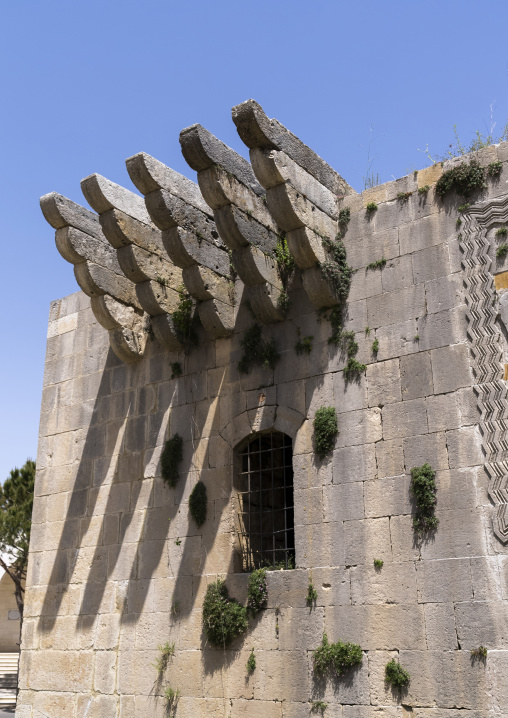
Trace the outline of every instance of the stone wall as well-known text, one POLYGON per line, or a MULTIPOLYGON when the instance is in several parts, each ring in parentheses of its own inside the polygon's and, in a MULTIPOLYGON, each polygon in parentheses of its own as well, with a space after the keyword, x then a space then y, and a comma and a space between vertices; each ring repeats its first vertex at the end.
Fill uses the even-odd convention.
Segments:
MULTIPOLYGON (((329 342, 331 322, 316 308, 329 306, 327 286, 316 273, 311 219, 285 231, 299 267, 288 289, 290 302, 286 316, 276 316, 277 279, 271 268, 249 285, 248 262, 261 260, 252 247, 234 258, 241 271, 229 306, 217 280, 211 296, 197 299, 204 327, 199 330, 199 346, 186 353, 173 345, 172 310, 167 304, 153 336, 144 337, 146 308, 135 304, 149 286, 132 295, 130 319, 108 326, 103 311, 117 264, 110 253, 109 274, 96 293, 77 271, 93 301, 81 292, 51 304, 21 662, 21 687, 17 718, 98 718, 166 715, 165 702, 156 686, 158 646, 168 641, 176 646, 163 683, 180 691, 177 716, 304 718, 317 700, 327 702, 326 715, 343 717, 482 718, 507 715, 508 567, 504 512, 507 502, 504 459, 507 415, 504 365, 508 346, 504 318, 505 258, 496 259, 497 229, 508 220, 508 144, 485 149, 479 156, 482 166, 499 159, 503 170, 462 214, 460 197, 436 198, 435 181, 454 162, 425 170, 356 195, 346 185, 334 186, 336 209, 351 208, 351 220, 344 235, 348 261, 354 269, 344 329, 355 332, 359 361, 367 364, 358 381, 344 381, 345 352, 329 342), (208 583, 223 575, 232 595, 245 603, 248 574, 238 573, 237 500, 233 486, 234 448, 250 434, 274 428, 293 437, 296 569, 268 572, 268 606, 249 626, 248 633, 224 651, 208 646, 202 631, 202 603, 208 583), (438 528, 424 539, 414 533, 410 469, 428 462, 436 471, 438 528), (325 632, 331 641, 353 641, 363 648, 363 664, 340 679, 317 680, 312 671, 312 655, 325 632), (242 336, 254 321, 252 311, 281 354, 275 369, 255 368, 248 374, 238 373, 242 336), (313 451, 312 421, 320 406, 335 406, 340 430, 332 454, 320 462, 313 451), (185 439, 179 484, 170 490, 161 478, 160 459, 165 440, 177 432, 185 439), (188 515, 188 495, 199 478, 207 487, 210 510, 201 530, 188 515), (392 691, 384 682, 384 667, 395 656, 412 676, 407 691, 392 691), (313 336, 310 355, 295 352, 298 336, 313 336), (314 607, 305 603, 310 580, 318 592, 314 607), (487 646, 487 660, 474 660, 470 651, 487 646), (182 362, 183 377, 171 379, 174 361, 182 362), (248 675, 246 661, 253 648, 256 670, 248 675), (383 267, 367 268, 376 260, 387 260, 383 267)), ((300 180, 295 175, 267 189, 268 206, 281 225, 290 213, 280 196, 300 180)), ((105 231, 115 206, 96 180, 87 190, 105 231)), ((305 217, 330 198, 307 178, 305 217)), ((221 172, 227 162, 214 145, 215 163, 194 160, 203 191, 203 173, 221 172)), ((153 193, 165 194, 145 179, 142 186, 152 218, 158 213, 153 193)), ((248 140, 257 177, 264 177, 254 140, 238 122, 248 140)), ((234 214, 234 204, 223 201, 213 214, 224 238, 224 206, 234 214)), ((72 260, 97 278, 90 256, 72 260)), ((289 138, 278 130, 279 153, 292 151, 289 138)), ((300 163, 331 184, 307 158, 300 163)), ((53 226, 68 233, 70 224, 58 219, 53 226)), ((252 213, 262 216, 263 205, 252 200, 252 213)), ((186 287, 196 286, 184 268, 186 287)))
POLYGON ((11 578, 5 572, 0 579, 0 653, 19 652, 20 632, 19 614, 14 594, 14 584, 11 578))

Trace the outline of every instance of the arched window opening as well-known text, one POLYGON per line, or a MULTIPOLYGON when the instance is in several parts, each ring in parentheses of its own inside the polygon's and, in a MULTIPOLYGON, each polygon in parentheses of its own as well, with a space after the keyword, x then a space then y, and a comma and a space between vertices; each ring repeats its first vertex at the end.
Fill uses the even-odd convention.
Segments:
POLYGON ((261 567, 286 569, 295 567, 294 514, 293 489, 292 439, 283 433, 272 431, 256 435, 239 452, 239 471, 237 475, 239 510, 239 533, 242 552, 242 568, 249 571, 261 567))

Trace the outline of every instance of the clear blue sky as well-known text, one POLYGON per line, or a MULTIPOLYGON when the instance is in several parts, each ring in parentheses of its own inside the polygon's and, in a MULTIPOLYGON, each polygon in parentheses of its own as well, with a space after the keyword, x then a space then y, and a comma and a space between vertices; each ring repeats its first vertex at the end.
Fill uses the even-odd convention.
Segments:
POLYGON ((3 346, 1 351, 0 480, 36 450, 49 301, 77 290, 71 266, 60 257, 54 245, 54 232, 40 214, 38 198, 53 189, 83 204, 79 181, 94 171, 131 188, 123 160, 142 149, 193 178, 178 149, 179 130, 198 121, 242 154, 246 153, 230 118, 230 108, 251 96, 315 150, 360 191, 371 155, 373 170, 384 182, 429 164, 418 148, 444 153, 456 123, 463 141, 470 141, 475 130, 488 131, 492 101, 497 133, 508 118, 508 46, 506 40, 508 6, 504 0, 485 3, 451 0, 408 1, 272 0, 235 1, 171 0, 0 1, 2 40, 0 44, 0 138, 3 159, 0 177, 0 236, 2 245, 1 319, 3 346))

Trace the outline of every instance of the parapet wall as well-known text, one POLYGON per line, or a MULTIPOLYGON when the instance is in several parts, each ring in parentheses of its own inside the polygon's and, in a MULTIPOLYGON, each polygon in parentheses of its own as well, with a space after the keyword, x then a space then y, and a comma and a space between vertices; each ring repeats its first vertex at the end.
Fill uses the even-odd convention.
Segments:
POLYGON ((304 718, 317 700, 327 703, 325 715, 347 718, 401 717, 426 718, 483 718, 506 715, 508 548, 505 448, 507 436, 505 290, 508 286, 505 257, 495 257, 508 216, 508 144, 488 148, 477 155, 481 165, 502 161, 501 172, 459 214, 460 197, 437 198, 434 184, 453 161, 357 194, 331 168, 252 102, 233 110, 240 134, 251 150, 252 166, 197 125, 181 133, 184 156, 198 173, 199 188, 143 153, 128 160, 129 173, 147 201, 95 175, 83 181, 84 193, 98 216, 55 194, 43 198, 43 212, 57 231, 57 248, 71 261, 83 292, 51 304, 22 650, 18 718, 77 718, 159 716, 168 714, 154 667, 162 643, 176 644, 163 682, 180 692, 176 716, 304 718), (202 630, 202 604, 207 585, 222 575, 232 595, 245 604, 248 574, 240 572, 236 448, 249 436, 274 428, 293 439, 295 569, 268 571, 268 607, 250 624, 247 634, 223 651, 209 646, 202 630), (343 329, 354 333, 357 361, 366 366, 353 381, 344 379, 347 352, 332 343, 328 309, 338 303, 335 287, 321 267, 330 260, 325 241, 340 232, 353 270, 343 329), (438 528, 423 539, 413 531, 414 505, 410 492, 410 469, 426 462, 436 471, 438 528), (317 680, 311 659, 325 632, 330 641, 352 641, 363 648, 363 664, 340 679, 317 680), (255 321, 262 323, 264 339, 273 339, 280 358, 273 368, 254 367, 247 375, 238 371, 242 338, 255 321), (321 462, 314 452, 312 424, 318 407, 335 406, 339 430, 333 452, 321 462), (186 350, 177 328, 183 285, 200 315, 199 345, 186 350), (170 489, 161 478, 160 457, 167 437, 181 434, 184 448, 177 487, 170 489), (199 530, 188 512, 188 497, 198 479, 208 488, 208 518, 199 530), (412 677, 406 691, 392 691, 384 681, 385 664, 395 656, 412 677), (289 284, 277 269, 276 246, 283 232, 297 268, 289 284), (312 336, 311 353, 297 353, 295 346, 301 337, 312 336), (318 592, 314 607, 306 603, 309 580, 318 592), (486 646, 487 661, 472 659, 471 650, 486 646), (339 212, 350 208, 348 229, 339 227, 339 212), (250 675, 245 666, 253 648, 257 667, 250 675), (181 364, 182 376, 173 378, 175 361, 181 364))

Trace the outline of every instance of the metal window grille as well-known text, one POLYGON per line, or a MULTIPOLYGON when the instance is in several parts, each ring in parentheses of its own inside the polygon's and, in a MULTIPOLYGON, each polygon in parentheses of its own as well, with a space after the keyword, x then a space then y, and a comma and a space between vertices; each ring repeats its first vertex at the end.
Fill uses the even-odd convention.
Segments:
POLYGON ((295 568, 292 444, 292 439, 281 432, 273 432, 256 435, 240 453, 241 465, 238 496, 239 506, 239 532, 242 551, 243 569, 248 570, 263 567, 286 568, 295 568))

